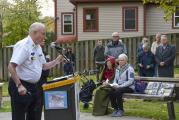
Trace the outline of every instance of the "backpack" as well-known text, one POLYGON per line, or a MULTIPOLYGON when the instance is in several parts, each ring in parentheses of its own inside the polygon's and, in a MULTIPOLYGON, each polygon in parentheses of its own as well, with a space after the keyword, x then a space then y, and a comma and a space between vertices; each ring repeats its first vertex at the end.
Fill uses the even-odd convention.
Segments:
POLYGON ((80 91, 79 95, 80 101, 85 102, 83 103, 87 103, 91 101, 92 100, 93 92, 96 88, 96 85, 93 80, 89 80, 83 84, 80 91))

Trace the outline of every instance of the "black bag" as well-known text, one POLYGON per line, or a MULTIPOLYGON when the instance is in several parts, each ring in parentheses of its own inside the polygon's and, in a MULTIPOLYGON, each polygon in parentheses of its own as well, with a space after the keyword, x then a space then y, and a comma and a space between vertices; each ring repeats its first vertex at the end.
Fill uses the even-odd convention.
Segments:
POLYGON ((82 101, 83 103, 87 103, 91 101, 92 100, 93 92, 96 88, 96 85, 93 80, 89 80, 82 85, 79 95, 80 99, 80 101, 82 101))

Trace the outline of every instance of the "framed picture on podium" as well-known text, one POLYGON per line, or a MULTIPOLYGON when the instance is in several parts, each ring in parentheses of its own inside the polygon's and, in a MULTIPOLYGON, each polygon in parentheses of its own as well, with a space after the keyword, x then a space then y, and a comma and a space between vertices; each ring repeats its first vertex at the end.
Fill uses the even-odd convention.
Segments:
POLYGON ((53 109, 66 109, 68 108, 67 99, 67 91, 47 91, 44 93, 45 99, 45 108, 46 110, 53 109))

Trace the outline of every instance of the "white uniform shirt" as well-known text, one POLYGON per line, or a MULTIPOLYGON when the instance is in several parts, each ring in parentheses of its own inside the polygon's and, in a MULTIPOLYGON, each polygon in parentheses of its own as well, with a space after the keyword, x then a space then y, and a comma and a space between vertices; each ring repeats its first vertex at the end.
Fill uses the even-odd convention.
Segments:
POLYGON ((30 36, 29 36, 16 43, 13 49, 13 52, 12 57, 10 61, 12 63, 16 63, 18 65, 16 69, 18 75, 20 79, 30 83, 35 83, 39 81, 41 75, 43 64, 47 63, 46 62, 44 55, 40 46, 41 45, 35 45, 33 41, 30 36))

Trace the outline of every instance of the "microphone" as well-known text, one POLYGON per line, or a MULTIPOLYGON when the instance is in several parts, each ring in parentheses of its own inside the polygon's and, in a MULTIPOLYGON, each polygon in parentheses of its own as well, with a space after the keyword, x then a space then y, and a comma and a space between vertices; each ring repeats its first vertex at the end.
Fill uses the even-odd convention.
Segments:
POLYGON ((50 45, 51 48, 55 48, 65 59, 66 61, 70 62, 68 59, 63 53, 66 49, 62 47, 59 46, 59 44, 58 46, 56 42, 52 42, 50 45))
POLYGON ((59 46, 59 44, 58 46, 56 42, 52 42, 50 45, 51 48, 54 48, 61 51, 61 50, 64 51, 65 51, 65 48, 59 46))

